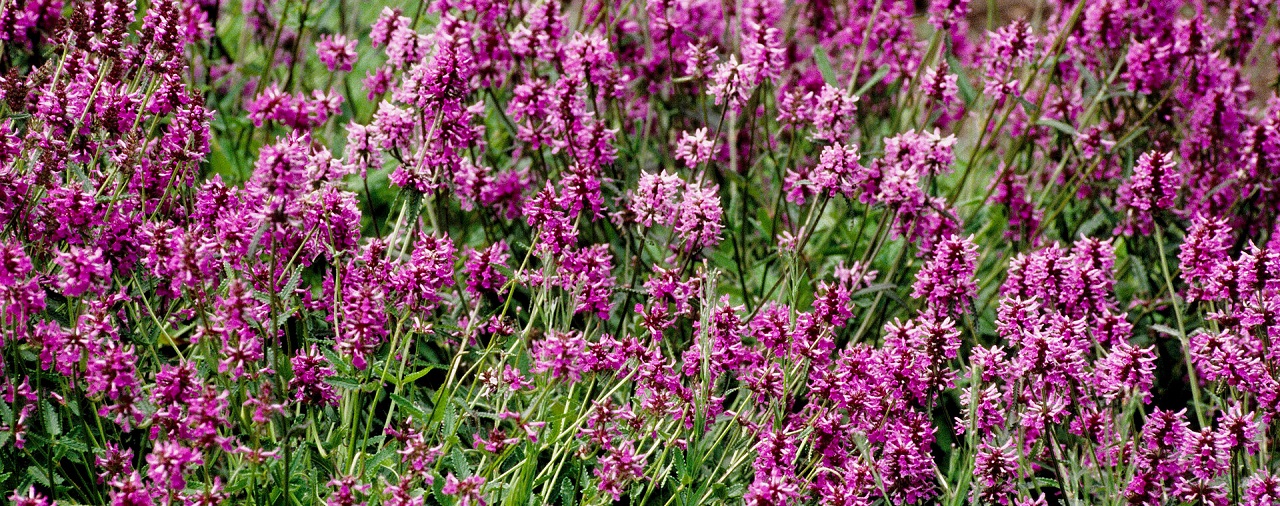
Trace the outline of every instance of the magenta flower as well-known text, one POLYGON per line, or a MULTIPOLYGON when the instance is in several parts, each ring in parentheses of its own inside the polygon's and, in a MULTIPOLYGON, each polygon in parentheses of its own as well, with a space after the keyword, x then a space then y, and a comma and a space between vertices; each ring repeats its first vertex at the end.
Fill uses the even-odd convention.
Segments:
POLYGON ((336 374, 325 357, 320 352, 317 346, 313 344, 309 349, 299 351, 297 355, 291 359, 293 371, 293 376, 289 381, 289 388, 294 391, 293 396, 294 400, 308 404, 337 406, 339 399, 333 387, 324 380, 336 374))
POLYGON ((174 442, 162 442, 157 444, 150 454, 146 458, 149 468, 148 475, 152 481, 169 491, 180 491, 186 487, 184 475, 188 468, 203 464, 203 458, 200 453, 193 449, 184 447, 174 442))
POLYGON ((57 277, 57 283, 64 295, 72 297, 80 296, 88 292, 100 293, 110 281, 112 267, 109 261, 104 258, 104 253, 100 248, 92 247, 72 247, 67 251, 58 253, 54 262, 62 269, 57 277))
POLYGON ((708 128, 700 128, 691 135, 687 132, 681 132, 673 155, 678 159, 684 161, 688 167, 695 168, 702 164, 710 161, 712 156, 712 149, 715 143, 714 139, 708 138, 708 128))
POLYGON ((599 458, 599 462, 593 473, 600 481, 597 489, 612 496, 615 501, 619 500, 625 490, 626 485, 644 475, 644 457, 635 455, 634 444, 628 440, 624 440, 620 443, 606 446, 604 455, 599 458))
POLYGON ((486 479, 479 476, 473 476, 460 480, 455 477, 453 473, 448 473, 444 484, 441 490, 444 494, 455 497, 459 506, 483 506, 487 504, 482 497, 482 492, 486 479))
POLYGON ((821 91, 816 95, 810 95, 806 97, 809 102, 806 113, 806 120, 813 128, 811 136, 816 140, 829 142, 835 144, 841 144, 845 142, 856 126, 858 97, 845 92, 830 85, 824 85, 821 91))
POLYGON ((944 315, 957 315, 964 312, 976 294, 977 287, 974 275, 977 259, 977 247, 972 238, 953 235, 943 241, 934 249, 933 256, 921 269, 913 286, 913 297, 924 298, 929 309, 944 315))
POLYGON ((1015 450, 1013 446, 1014 442, 1011 438, 998 446, 994 446, 985 441, 980 443, 974 463, 975 480, 979 487, 975 487, 973 494, 974 502, 1009 505, 1016 494, 1016 484, 1020 474, 1015 450))
POLYGON ((489 293, 501 295, 500 290, 509 279, 499 268, 507 268, 507 263, 510 258, 509 248, 504 241, 499 241, 482 250, 476 250, 468 248, 468 260, 466 265, 467 275, 467 291, 472 294, 489 293))
POLYGON ((352 69, 358 57, 356 50, 357 41, 349 39, 341 34, 323 35, 316 46, 317 55, 331 73, 336 70, 347 72, 352 69))
POLYGON ((1104 398, 1111 400, 1125 394, 1139 394, 1145 403, 1150 401, 1150 389, 1154 382, 1154 374, 1156 355, 1152 347, 1138 348, 1122 342, 1116 345, 1105 357, 1098 361, 1095 373, 1097 387, 1104 398))

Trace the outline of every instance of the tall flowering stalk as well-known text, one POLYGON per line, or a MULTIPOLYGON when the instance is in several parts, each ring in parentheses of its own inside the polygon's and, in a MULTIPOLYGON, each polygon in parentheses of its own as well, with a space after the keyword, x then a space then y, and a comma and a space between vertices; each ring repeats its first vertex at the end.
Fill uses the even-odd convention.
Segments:
POLYGON ((409 5, 323 0, 196 1, 9 0, 0 5, 0 488, 14 504, 300 504, 416 506, 510 504, 1152 504, 1274 504, 1280 498, 1275 432, 1280 401, 1280 101, 1276 79, 1280 7, 1265 1, 1049 1, 1007 21, 967 1, 856 0, 852 2, 435 0, 409 5))

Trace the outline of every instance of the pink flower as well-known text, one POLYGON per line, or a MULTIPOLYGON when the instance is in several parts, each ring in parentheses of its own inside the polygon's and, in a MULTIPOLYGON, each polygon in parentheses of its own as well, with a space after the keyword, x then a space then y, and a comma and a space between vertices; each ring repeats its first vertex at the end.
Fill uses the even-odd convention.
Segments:
POLYGON ((681 136, 676 146, 674 156, 678 159, 684 161, 688 167, 695 168, 702 164, 711 161, 712 151, 715 141, 707 137, 708 129, 704 127, 696 130, 691 136, 688 132, 681 132, 681 136))
POLYGON ((352 69, 358 57, 356 50, 357 41, 349 39, 341 34, 323 35, 316 46, 317 54, 321 62, 332 72, 336 70, 347 72, 352 69))
POLYGON ((974 276, 977 259, 977 247, 972 238, 953 235, 940 243, 935 249, 932 257, 921 269, 913 286, 913 297, 925 298, 929 309, 945 315, 956 315, 964 312, 978 291, 974 276))
POLYGON ((58 252, 54 260, 61 270, 57 276, 57 284, 65 296, 76 297, 91 291, 99 293, 107 287, 111 280, 112 266, 104 257, 102 249, 97 247, 87 247, 73 246, 64 252, 58 252))
POLYGON ((758 78, 757 69, 751 66, 738 63, 737 56, 731 55, 728 61, 718 64, 708 86, 707 94, 713 96, 715 105, 723 105, 735 111, 739 111, 750 97, 758 78))
POLYGON ((325 357, 319 351, 314 343, 309 349, 299 351, 297 355, 291 359, 294 377, 289 380, 289 388, 294 391, 294 400, 308 404, 337 406, 339 399, 332 386, 324 380, 336 374, 325 357))
POLYGON ((441 492, 447 495, 456 497, 458 506, 485 506, 486 503, 482 496, 483 487, 486 481, 484 477, 474 476, 460 480, 455 477, 453 473, 448 473, 441 492))

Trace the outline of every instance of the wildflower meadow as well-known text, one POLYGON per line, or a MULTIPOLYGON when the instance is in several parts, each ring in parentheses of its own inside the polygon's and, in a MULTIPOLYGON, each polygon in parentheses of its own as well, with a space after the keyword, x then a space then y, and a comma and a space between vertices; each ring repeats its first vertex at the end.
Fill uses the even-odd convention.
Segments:
POLYGON ((554 505, 1280 505, 1280 264, 1280 2, 1261 0, 0 0, 0 496, 15 505, 495 506, 554 505))

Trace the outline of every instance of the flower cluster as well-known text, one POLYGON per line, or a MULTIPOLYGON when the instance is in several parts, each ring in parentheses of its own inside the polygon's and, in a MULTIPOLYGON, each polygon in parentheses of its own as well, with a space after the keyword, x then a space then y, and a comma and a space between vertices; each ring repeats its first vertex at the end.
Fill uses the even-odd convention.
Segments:
POLYGON ((1000 504, 1280 504, 1280 367, 1280 95, 1280 6, 1276 2, 1060 0, 995 14, 965 0, 812 2, 429 0, 402 10, 385 2, 18 0, 0 3, 0 487, 13 504, 213 505, 242 503, 420 506, 431 504, 1000 504))

